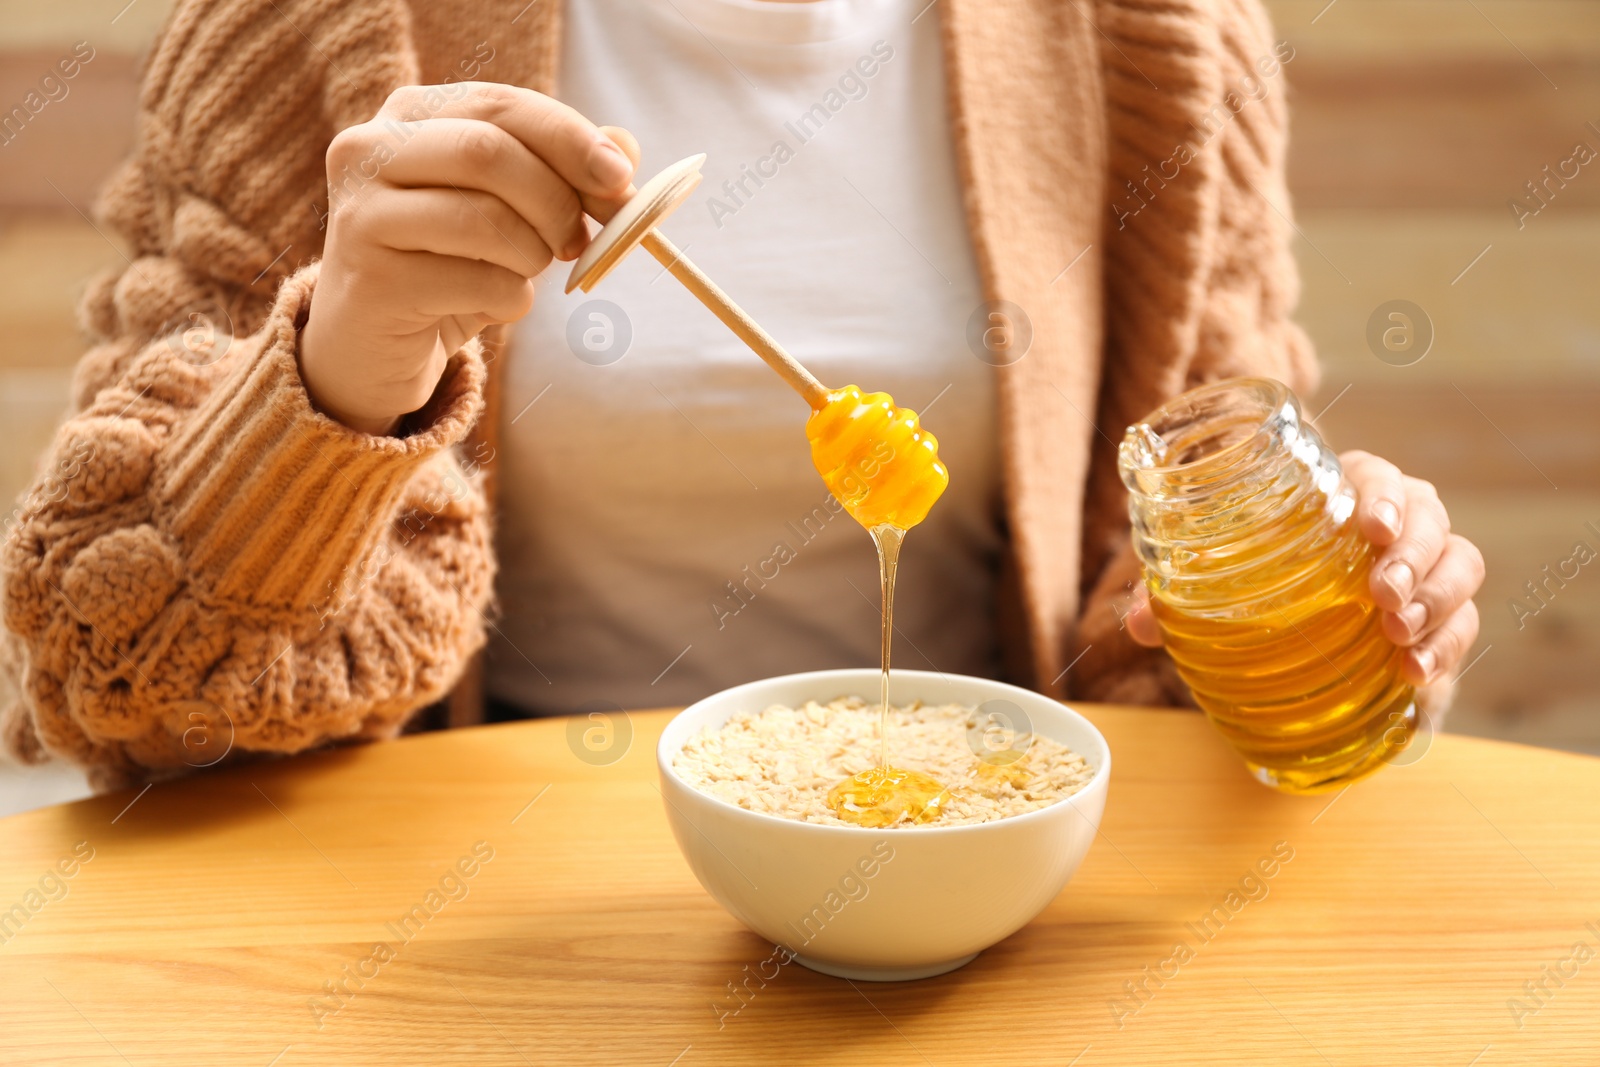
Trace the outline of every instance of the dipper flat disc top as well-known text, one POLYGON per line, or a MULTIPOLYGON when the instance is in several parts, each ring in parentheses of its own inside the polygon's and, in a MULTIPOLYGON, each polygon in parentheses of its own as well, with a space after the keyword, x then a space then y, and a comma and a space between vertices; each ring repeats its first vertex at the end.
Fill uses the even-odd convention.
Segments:
POLYGON ((637 246, 649 230, 683 203, 702 180, 700 168, 706 157, 703 152, 674 163, 654 176, 606 223, 573 265, 565 290, 568 294, 577 287, 588 293, 629 253, 637 246))

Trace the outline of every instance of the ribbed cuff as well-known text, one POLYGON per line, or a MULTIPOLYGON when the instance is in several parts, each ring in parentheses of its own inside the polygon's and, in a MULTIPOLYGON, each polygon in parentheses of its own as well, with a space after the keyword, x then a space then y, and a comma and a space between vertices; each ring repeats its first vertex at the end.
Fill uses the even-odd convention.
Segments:
POLYGON ((318 277, 315 263, 285 281, 263 330, 235 349, 240 361, 175 431, 156 485, 162 522, 183 547, 191 577, 219 600, 271 609, 307 608, 338 596, 346 576, 370 551, 391 520, 413 474, 431 457, 462 440, 482 410, 485 370, 476 340, 451 357, 431 401, 407 423, 407 437, 373 436, 344 426, 313 409, 297 369, 298 332, 318 277))

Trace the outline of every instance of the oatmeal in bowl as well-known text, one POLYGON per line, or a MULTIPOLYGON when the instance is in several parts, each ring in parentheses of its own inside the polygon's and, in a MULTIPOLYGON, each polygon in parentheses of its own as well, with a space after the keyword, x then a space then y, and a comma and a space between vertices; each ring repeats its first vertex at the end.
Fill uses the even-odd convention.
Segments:
POLYGON ((984 679, 917 671, 895 671, 891 684, 888 750, 881 751, 877 700, 880 673, 875 669, 812 672, 757 681, 718 693, 689 707, 665 728, 657 752, 666 816, 689 866, 709 893, 737 919, 813 970, 856 979, 898 980, 927 977, 955 969, 1027 924, 1057 897, 1093 843, 1107 794, 1111 756, 1100 732, 1075 710, 1038 693, 984 679), (849 805, 838 806, 837 786, 878 766, 885 756, 893 774, 904 771, 934 784, 914 802, 880 826, 851 821, 849 805))
MULTIPOLYGON (((776 704, 755 712, 737 712, 726 721, 689 738, 674 759, 674 769, 692 788, 747 809, 802 821, 851 826, 828 804, 828 795, 840 781, 880 760, 880 708, 859 696, 842 696, 826 702, 808 701, 797 708, 776 704)), ((1021 724, 1015 703, 992 700, 978 706, 914 703, 891 709, 887 720, 893 765, 928 774, 947 789, 936 824, 946 826, 982 823, 1042 808, 1079 791, 1094 774, 1084 758, 1051 737, 1037 735, 1021 724)), ((908 811, 893 826, 916 825, 908 811)))

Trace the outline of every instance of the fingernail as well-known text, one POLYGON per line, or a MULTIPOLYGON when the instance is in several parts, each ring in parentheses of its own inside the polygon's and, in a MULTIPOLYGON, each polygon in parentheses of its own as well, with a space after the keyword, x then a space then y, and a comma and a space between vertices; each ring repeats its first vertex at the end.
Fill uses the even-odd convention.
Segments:
POLYGON ((1373 515, 1384 528, 1391 534, 1396 536, 1400 533, 1401 527, 1400 515, 1397 506, 1390 501, 1384 500, 1375 504, 1373 508, 1373 515))
POLYGON ((1414 636, 1419 633, 1426 622, 1427 616, 1427 607, 1419 601, 1414 601, 1398 613, 1398 618, 1409 634, 1414 636))
POLYGON ((1383 573, 1383 582, 1404 602, 1409 596, 1415 584, 1415 575, 1409 564, 1403 561, 1396 561, 1388 566, 1383 573))
POLYGON ((1432 679, 1437 659, 1432 651, 1424 649, 1414 651, 1414 660, 1425 682, 1432 679))
POLYGON ((592 146, 588 161, 591 176, 606 189, 612 189, 621 185, 631 176, 632 166, 625 154, 608 139, 599 136, 592 146))

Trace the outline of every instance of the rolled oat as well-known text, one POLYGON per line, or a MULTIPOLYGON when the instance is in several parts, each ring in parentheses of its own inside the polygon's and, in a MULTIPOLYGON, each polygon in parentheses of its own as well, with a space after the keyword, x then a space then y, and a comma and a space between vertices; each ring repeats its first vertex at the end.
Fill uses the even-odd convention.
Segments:
MULTIPOLYGON (((825 804, 828 791, 843 779, 877 764, 879 749, 878 706, 854 695, 822 703, 811 701, 796 709, 776 704, 760 712, 738 712, 719 728, 707 728, 688 740, 673 761, 674 770, 693 788, 744 808, 806 822, 848 826, 825 804)), ((931 774, 952 792, 945 811, 931 826, 984 823, 1044 807, 1076 793, 1094 774, 1083 757, 1044 735, 1021 735, 995 753, 969 743, 969 724, 974 710, 960 705, 927 705, 919 702, 890 711, 889 755, 892 766, 931 774)))

